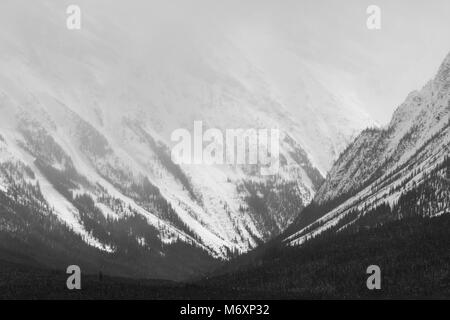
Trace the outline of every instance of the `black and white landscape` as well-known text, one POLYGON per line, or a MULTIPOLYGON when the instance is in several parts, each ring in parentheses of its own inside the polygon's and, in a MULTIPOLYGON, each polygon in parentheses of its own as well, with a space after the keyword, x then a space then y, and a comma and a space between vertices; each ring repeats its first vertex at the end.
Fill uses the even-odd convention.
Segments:
MULTIPOLYGON (((323 3, 239 3, 127 1, 56 1, 1 0, 0 7, 0 298, 198 299, 385 298, 450 298, 450 83, 449 2, 442 1, 424 16, 420 26, 401 25, 411 17, 398 6, 379 1, 387 17, 379 31, 366 29, 366 4, 348 2, 349 9, 330 18, 323 3), (195 121, 202 121, 205 129, 276 128, 280 131, 279 171, 272 175, 261 175, 258 165, 179 164, 173 159, 171 133, 182 127, 192 132, 195 121), (65 287, 69 265, 79 265, 83 276, 83 289, 70 291, 65 287), (381 290, 368 291, 366 267, 377 264, 383 276, 381 290), (66 26, 67 10, 75 2, 81 10, 81 29, 72 31, 66 26), (346 35, 343 31, 358 28, 362 30, 346 35), (395 24, 390 9, 400 16, 395 24), (422 30, 417 36, 401 33, 422 30)), ((425 4, 416 3, 409 8, 416 14, 425 4)))

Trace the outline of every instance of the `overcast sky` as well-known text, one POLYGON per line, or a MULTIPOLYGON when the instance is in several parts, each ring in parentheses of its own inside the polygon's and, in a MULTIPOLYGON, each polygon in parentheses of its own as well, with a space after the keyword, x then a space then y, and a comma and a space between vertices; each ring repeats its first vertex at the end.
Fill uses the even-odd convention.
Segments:
MULTIPOLYGON (((266 43, 265 50, 282 44, 309 62, 320 66, 321 71, 331 76, 346 74, 354 87, 362 106, 381 124, 386 123, 390 118, 394 109, 402 102, 410 91, 421 88, 434 75, 443 59, 450 50, 450 0, 376 0, 372 1, 358 0, 264 0, 158 0, 42 0, 61 11, 61 18, 65 20, 65 7, 69 4, 80 4, 86 25, 93 24, 96 17, 102 17, 101 22, 107 21, 141 42, 143 46, 152 44, 156 49, 166 37, 179 37, 180 41, 194 38, 206 42, 215 37, 237 37, 242 42, 259 40, 266 43), (367 15, 366 8, 372 4, 381 7, 381 30, 368 30, 366 26, 367 15)), ((28 1, 17 0, 23 2, 25 11, 28 1)), ((1 6, 4 14, 9 15, 5 11, 6 6, 1 6)), ((0 0, 5 4, 13 0, 0 0)))
MULTIPOLYGON (((127 1, 107 1, 109 7, 113 2, 123 20, 129 19, 144 32, 140 36, 159 31, 161 21, 165 22, 165 26, 182 22, 197 26, 191 30, 201 39, 202 29, 212 31, 212 26, 229 34, 247 33, 250 37, 263 36, 271 33, 272 38, 278 37, 307 59, 317 62, 329 68, 331 74, 334 68, 347 72, 354 78, 354 85, 365 108, 379 123, 386 123, 390 118, 393 111, 404 99, 410 91, 421 88, 435 73, 439 65, 450 49, 450 0, 377 0, 373 1, 357 0, 336 1, 332 0, 232 0, 142 1, 135 0, 127 1), (371 3, 381 8, 381 30, 368 30, 366 26, 367 15, 366 10, 371 3), (150 27, 154 31, 147 32, 150 27)), ((99 7, 104 7, 103 0, 99 7)))

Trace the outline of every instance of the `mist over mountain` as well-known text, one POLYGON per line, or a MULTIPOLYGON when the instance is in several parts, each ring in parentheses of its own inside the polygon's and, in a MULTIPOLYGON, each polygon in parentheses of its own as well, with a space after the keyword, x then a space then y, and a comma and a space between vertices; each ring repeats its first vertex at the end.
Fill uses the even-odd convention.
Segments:
POLYGON ((359 47, 354 39, 335 38, 328 28, 318 26, 306 9, 300 19, 292 12, 281 12, 264 3, 258 11, 249 3, 236 12, 233 4, 212 6, 205 1, 170 3, 133 0, 127 3, 79 0, 83 24, 80 30, 67 30, 66 23, 68 1, 5 1, 0 4, 0 209, 0 251, 4 260, 50 268, 63 268, 75 260, 91 273, 101 270, 114 275, 183 280, 210 270, 219 262, 249 251, 281 235, 285 244, 298 245, 325 232, 371 227, 404 217, 406 208, 417 206, 415 214, 425 216, 441 215, 449 210, 448 193, 449 97, 449 55, 443 62, 436 76, 419 91, 412 92, 396 110, 389 125, 380 126, 364 101, 366 73, 375 72, 376 66, 371 55, 359 47), (280 133, 280 169, 275 175, 261 176, 259 165, 227 165, 177 164, 171 157, 173 131, 182 128, 192 133, 195 121, 202 121, 204 129, 278 129, 280 133))
MULTIPOLYGON (((111 6, 104 7, 100 2, 82 2, 83 24, 80 31, 70 31, 65 26, 64 3, 48 1, 8 1, 3 3, 0 18, 2 46, 0 64, 0 127, 1 191, 7 207, 13 212, 15 205, 31 206, 43 216, 80 237, 86 244, 106 253, 127 255, 131 251, 140 256, 164 260, 173 246, 182 242, 215 258, 228 258, 234 252, 244 252, 282 232, 313 198, 333 160, 359 131, 374 123, 357 102, 351 101, 321 75, 319 67, 297 53, 292 47, 292 39, 283 39, 269 48, 270 54, 260 55, 267 45, 266 39, 247 36, 255 41, 247 41, 232 30, 224 30, 213 24, 209 30, 199 30, 201 23, 192 19, 169 17, 150 13, 147 25, 131 19, 130 13, 111 6), (170 133, 177 128, 192 130, 194 120, 202 120, 206 128, 278 128, 283 134, 281 149, 282 166, 277 176, 261 177, 252 167, 229 166, 179 165, 172 162, 170 133)), ((29 244, 28 232, 36 232, 43 241, 49 241, 45 230, 33 230, 36 222, 26 221, 32 230, 23 229, 18 222, 4 219, 1 230, 29 244)), ((140 7, 132 6, 134 14, 140 7)), ((159 270, 155 276, 165 276, 159 270)))

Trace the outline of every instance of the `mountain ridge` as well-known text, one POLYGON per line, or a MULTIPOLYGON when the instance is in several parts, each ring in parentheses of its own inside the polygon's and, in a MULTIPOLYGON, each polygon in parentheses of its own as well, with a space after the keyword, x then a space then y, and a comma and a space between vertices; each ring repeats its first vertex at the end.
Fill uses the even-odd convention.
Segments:
MULTIPOLYGON (((450 79, 450 54, 448 54, 439 68, 436 76, 419 91, 414 91, 408 95, 404 103, 400 105, 394 113, 391 121, 386 128, 366 129, 346 148, 328 174, 325 182, 317 193, 312 205, 301 214, 293 226, 289 227, 287 241, 293 243, 301 233, 300 243, 308 238, 335 226, 353 210, 362 211, 360 215, 354 217, 353 223, 363 217, 365 213, 383 204, 387 204, 393 207, 403 193, 418 187, 424 181, 437 178, 427 176, 444 162, 449 153, 450 137, 449 123, 450 95, 449 87, 450 79)), ((448 199, 444 197, 444 212, 449 210, 448 199)), ((438 206, 435 212, 425 213, 430 215, 443 213, 438 206)), ((440 175, 448 174, 444 166, 440 175)), ((431 192, 441 193, 439 188, 431 192)))
MULTIPOLYGON (((56 26, 63 21, 58 13, 63 5, 59 3, 26 2, 27 10, 21 11, 22 0, 0 4, 0 38, 3 44, 0 54, 0 136, 0 164, 6 167, 0 179, 0 190, 9 204, 15 184, 22 184, 34 190, 38 186, 47 210, 42 214, 58 221, 95 249, 113 256, 124 249, 153 257, 154 250, 163 261, 173 246, 187 245, 193 252, 204 251, 218 261, 250 250, 278 235, 290 225, 302 208, 312 200, 322 181, 323 175, 341 148, 358 132, 372 121, 358 101, 346 101, 345 94, 325 81, 324 76, 306 58, 292 53, 290 40, 282 43, 267 60, 261 56, 258 47, 249 46, 236 35, 212 26, 201 38, 187 24, 162 22, 169 28, 164 38, 155 30, 148 30, 148 38, 129 31, 136 30, 135 21, 124 20, 120 25, 104 16, 100 8, 85 1, 86 19, 82 29, 75 32, 56 26), (271 177, 262 177, 255 166, 231 166, 177 165, 170 156, 172 130, 182 128, 191 129, 195 120, 202 120, 206 128, 273 128, 282 131, 280 158, 282 165, 278 174, 271 177), (286 59, 280 69, 273 68, 274 62, 281 63, 280 56, 286 59), (14 19, 20 13, 23 21, 33 21, 33 26, 14 19), (8 178, 13 167, 17 182, 8 178), (127 236, 122 233, 125 226, 131 230, 127 236), (180 37, 180 25, 187 29, 180 37)), ((23 201, 33 202, 33 196, 25 192, 23 201)))

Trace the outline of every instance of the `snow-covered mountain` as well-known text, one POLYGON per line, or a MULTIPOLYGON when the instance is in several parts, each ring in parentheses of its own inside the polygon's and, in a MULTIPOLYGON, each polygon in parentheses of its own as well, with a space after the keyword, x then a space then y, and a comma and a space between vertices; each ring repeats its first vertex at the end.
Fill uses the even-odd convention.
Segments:
POLYGON ((386 128, 375 128, 364 130, 344 151, 331 169, 310 206, 304 210, 292 227, 286 240, 289 244, 299 244, 326 231, 332 232, 350 228, 370 227, 387 221, 410 215, 434 216, 450 212, 449 164, 450 144, 450 53, 441 65, 435 77, 420 90, 410 93, 403 104, 398 107, 386 128))
MULTIPOLYGON (((116 22, 102 15, 102 9, 83 1, 83 28, 76 32, 65 28, 65 3, 17 0, 1 2, 0 7, 0 191, 5 205, 13 212, 16 205, 29 205, 45 217, 52 217, 91 246, 112 255, 133 250, 145 253, 156 249, 161 259, 170 254, 170 248, 183 243, 217 258, 226 258, 233 252, 244 252, 282 232, 316 193, 333 161, 351 139, 364 128, 374 124, 351 94, 351 89, 333 86, 323 73, 323 68, 292 51, 291 44, 285 40, 263 53, 264 39, 250 43, 232 33, 227 34, 213 26, 198 36, 195 23, 187 26, 175 21, 164 21, 159 24, 167 27, 163 36, 156 30, 146 30, 146 37, 137 34, 130 21, 116 22), (170 158, 171 134, 177 128, 192 130, 194 120, 201 120, 207 128, 231 129, 238 128, 276 128, 282 131, 280 172, 274 176, 260 176, 254 166, 177 165, 170 158)), ((27 232, 23 225, 5 217, 0 226, 1 233, 27 232)))

